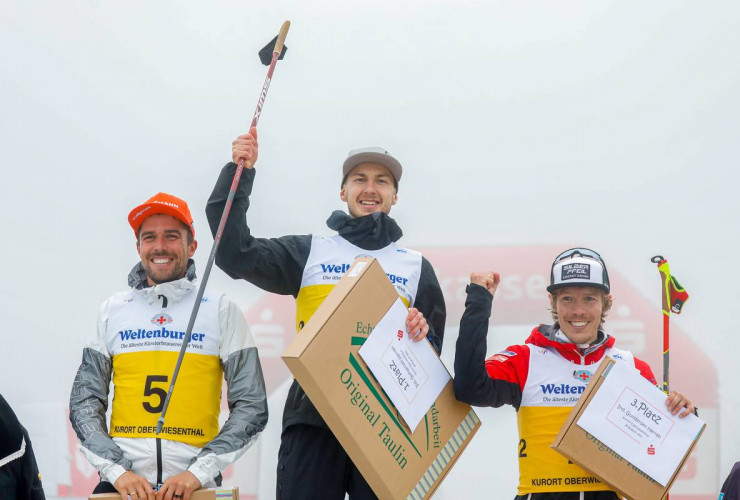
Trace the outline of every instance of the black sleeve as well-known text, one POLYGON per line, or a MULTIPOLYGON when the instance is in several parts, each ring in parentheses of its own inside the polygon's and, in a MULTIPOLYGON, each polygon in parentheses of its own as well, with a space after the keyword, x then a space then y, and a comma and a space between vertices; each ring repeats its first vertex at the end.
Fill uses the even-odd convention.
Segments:
POLYGON ((44 500, 45 497, 32 445, 27 431, 20 423, 15 414, 4 398, 0 394, 0 462, 5 462, 0 467, 0 498, 13 498, 21 500, 44 500))
POLYGON ((511 380, 491 378, 486 368, 486 358, 488 325, 492 307, 492 296, 484 287, 471 283, 467 288, 467 296, 464 313, 460 323, 454 362, 455 377, 453 382, 456 398, 471 405, 499 407, 509 403, 518 409, 521 402, 521 389, 518 383, 511 380))
POLYGON ((736 462, 733 468, 723 484, 721 491, 724 495, 723 500, 740 500, 740 462, 736 462))
POLYGON ((446 308, 442 291, 435 273, 431 265, 426 258, 422 257, 422 263, 419 284, 415 300, 414 305, 425 317, 429 325, 429 330, 427 337, 430 341, 438 354, 441 354, 444 336, 444 331, 446 319, 446 308))
MULTIPOLYGON (((303 272, 310 251, 311 235, 293 235, 270 239, 253 237, 247 223, 246 215, 255 175, 255 169, 243 169, 226 225, 221 238, 215 261, 218 267, 234 279, 244 279, 269 292, 280 294, 297 296, 299 290, 303 272)), ((224 166, 206 206, 206 213, 211 231, 215 238, 237 166, 230 162, 224 166)))

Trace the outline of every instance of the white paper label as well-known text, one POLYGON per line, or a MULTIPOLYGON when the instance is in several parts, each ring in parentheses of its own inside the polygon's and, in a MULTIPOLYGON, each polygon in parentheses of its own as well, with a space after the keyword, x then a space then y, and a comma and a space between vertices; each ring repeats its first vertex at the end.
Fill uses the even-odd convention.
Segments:
POLYGON ((693 414, 681 419, 669 413, 665 404, 667 396, 640 375, 638 370, 624 362, 617 362, 612 366, 605 379, 577 422, 579 426, 662 485, 666 485, 703 426, 703 422, 693 414))
POLYGON ((418 342, 410 340, 405 328, 405 322, 408 311, 399 297, 386 314, 377 324, 358 352, 409 427, 413 432, 450 379, 449 373, 429 342, 425 340, 418 342))
POLYGON ((381 358, 389 374, 391 379, 395 379, 404 397, 408 403, 413 402, 420 390, 429 378, 427 374, 414 354, 407 348, 408 344, 400 342, 405 334, 403 330, 398 330, 399 340, 388 345, 381 358))
POLYGON ((349 271, 348 276, 351 277, 355 277, 359 275, 359 274, 364 268, 367 264, 367 262, 359 262, 349 271))

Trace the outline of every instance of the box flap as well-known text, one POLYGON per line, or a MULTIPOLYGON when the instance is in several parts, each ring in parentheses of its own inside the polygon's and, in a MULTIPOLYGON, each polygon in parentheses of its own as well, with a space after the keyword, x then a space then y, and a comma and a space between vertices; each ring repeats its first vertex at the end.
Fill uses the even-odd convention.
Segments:
POLYGON ((317 333, 336 311, 342 301, 370 268, 374 264, 379 267, 375 258, 363 257, 355 260, 351 268, 335 286, 327 297, 317 309, 294 340, 290 343, 283 353, 281 358, 295 358, 300 356, 310 344, 314 336, 309 332, 317 333))

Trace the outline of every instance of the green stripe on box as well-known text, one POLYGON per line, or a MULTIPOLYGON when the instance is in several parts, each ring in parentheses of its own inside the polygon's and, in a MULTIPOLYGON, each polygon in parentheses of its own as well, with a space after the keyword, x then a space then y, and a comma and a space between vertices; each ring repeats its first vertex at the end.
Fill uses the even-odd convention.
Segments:
POLYGON ((429 449, 429 439, 430 435, 429 433, 428 416, 426 413, 424 417, 425 426, 425 430, 427 446, 426 445, 427 452, 429 449))
POLYGON ((224 498, 232 499, 233 497, 233 490, 229 489, 228 490, 224 489, 220 490, 216 490, 215 493, 215 499, 224 498))
POLYGON ((404 436, 420 458, 422 456, 419 450, 404 429, 398 420, 393 414, 380 395, 378 391, 374 386, 365 372, 359 364, 353 354, 349 352, 349 361, 351 365, 365 383, 367 387, 375 397, 378 402, 386 412, 387 416, 393 421, 398 429, 404 436))
POLYGON ((459 426, 424 474, 420 480, 407 497, 407 500, 422 500, 441 476, 443 471, 450 463, 452 459, 470 434, 479 421, 478 417, 471 409, 459 426))

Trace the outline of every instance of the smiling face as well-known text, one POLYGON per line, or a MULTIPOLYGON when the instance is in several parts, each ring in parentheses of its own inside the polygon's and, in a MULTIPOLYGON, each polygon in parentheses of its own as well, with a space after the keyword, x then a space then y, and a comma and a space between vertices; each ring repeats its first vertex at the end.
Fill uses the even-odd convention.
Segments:
POLYGON ((612 298, 601 289, 589 286, 571 286, 556 290, 550 297, 553 314, 557 319, 561 330, 573 344, 589 344, 597 340, 599 330, 603 316, 610 306, 612 298))
POLYGON ((185 276, 188 259, 193 256, 197 246, 197 242, 189 237, 189 231, 182 222, 169 215, 163 214, 155 214, 146 218, 139 228, 139 235, 137 241, 137 249, 150 286, 179 279, 185 276))
POLYGON ((353 217, 360 217, 377 212, 390 213, 391 207, 397 202, 397 193, 392 174, 385 166, 374 163, 362 163, 350 171, 340 192, 340 198, 347 203, 349 213, 353 217))

